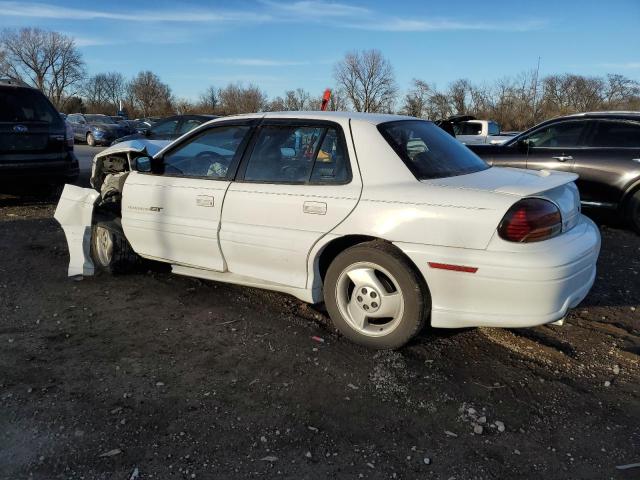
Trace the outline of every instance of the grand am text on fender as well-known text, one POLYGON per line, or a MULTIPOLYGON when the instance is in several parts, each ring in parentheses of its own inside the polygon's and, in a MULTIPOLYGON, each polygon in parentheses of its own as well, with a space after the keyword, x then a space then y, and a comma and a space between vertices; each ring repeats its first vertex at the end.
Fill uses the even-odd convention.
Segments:
POLYGON ((116 272, 137 256, 171 264, 174 273, 286 292, 308 302, 325 302, 334 324, 348 339, 377 349, 403 346, 426 323, 445 328, 472 326, 524 327, 558 321, 585 297, 593 283, 600 244, 599 231, 581 212, 574 174, 491 167, 434 124, 409 117, 349 113, 287 112, 221 118, 205 124, 169 144, 119 144, 95 156, 91 190, 66 187, 55 214, 67 233, 71 254, 70 272, 90 274, 92 261, 100 268, 116 272))

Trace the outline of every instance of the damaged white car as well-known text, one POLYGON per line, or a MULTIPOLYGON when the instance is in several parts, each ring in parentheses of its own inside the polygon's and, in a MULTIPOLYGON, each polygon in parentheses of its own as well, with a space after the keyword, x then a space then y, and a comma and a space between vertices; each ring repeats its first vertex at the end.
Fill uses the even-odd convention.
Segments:
POLYGON ((207 123, 170 144, 126 142, 103 151, 95 157, 90 189, 66 186, 55 214, 67 234, 71 258, 69 274, 92 274, 94 267, 115 272, 140 257, 171 264, 173 273, 281 291, 310 303, 324 302, 335 325, 349 339, 373 348, 396 348, 406 343, 428 322, 431 326, 449 328, 476 326, 521 327, 556 322, 585 297, 594 281, 601 238, 595 225, 581 214, 574 174, 490 167, 472 152, 430 122, 408 117, 349 113, 287 112, 221 118, 207 123))

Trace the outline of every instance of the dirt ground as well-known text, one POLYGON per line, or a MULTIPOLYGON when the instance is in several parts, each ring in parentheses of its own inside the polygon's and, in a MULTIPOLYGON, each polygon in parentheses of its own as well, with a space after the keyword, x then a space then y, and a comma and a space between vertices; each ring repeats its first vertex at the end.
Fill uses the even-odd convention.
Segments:
POLYGON ((318 479, 332 478, 475 479, 537 478, 554 479, 640 479, 640 468, 617 469, 640 460, 640 237, 619 228, 602 226, 603 246, 596 285, 584 303, 570 314, 566 325, 510 330, 485 328, 460 331, 425 330, 412 344, 396 352, 369 352, 335 335, 325 314, 285 295, 175 276, 158 269, 117 277, 102 275, 77 281, 66 277, 68 254, 63 232, 52 218, 53 203, 6 199, 0 201, 0 479, 208 479, 261 478, 318 479))

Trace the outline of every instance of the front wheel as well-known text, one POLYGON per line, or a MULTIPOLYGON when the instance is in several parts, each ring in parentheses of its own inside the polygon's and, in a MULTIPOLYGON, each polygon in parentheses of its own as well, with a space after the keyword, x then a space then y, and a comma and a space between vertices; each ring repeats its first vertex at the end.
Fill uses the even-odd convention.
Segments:
POLYGON ((638 234, 640 231, 640 190, 637 190, 632 196, 629 200, 627 210, 627 217, 632 226, 638 234))
POLYGON ((98 270, 105 271, 111 273, 123 273, 132 269, 139 261, 139 257, 135 253, 122 233, 112 222, 98 222, 92 226, 91 245, 91 257, 98 270))
POLYGON ((392 246, 383 242, 374 241, 354 246, 340 253, 329 266, 324 283, 324 296, 327 309, 335 326, 343 335, 356 343, 375 349, 392 349, 401 347, 420 331, 430 308, 430 298, 422 279, 416 273, 406 258, 392 246))

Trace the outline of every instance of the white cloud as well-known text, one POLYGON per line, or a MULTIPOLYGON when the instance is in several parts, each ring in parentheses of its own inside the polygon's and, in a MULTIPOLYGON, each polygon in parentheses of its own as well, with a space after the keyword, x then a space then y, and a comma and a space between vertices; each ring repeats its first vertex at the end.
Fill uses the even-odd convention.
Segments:
POLYGON ((261 3, 280 13, 291 14, 304 17, 311 19, 315 18, 321 20, 327 17, 347 17, 370 14, 371 10, 367 8, 334 2, 330 2, 319 0, 303 0, 290 3, 286 3, 269 0, 261 0, 261 3))
POLYGON ((0 10, 3 16, 8 16, 57 19, 74 20, 96 20, 100 19, 141 22, 212 22, 216 23, 250 21, 266 21, 270 19, 269 15, 240 11, 202 9, 148 10, 130 10, 119 13, 99 10, 83 9, 57 6, 44 3, 5 1, 0 1, 0 10))
POLYGON ((393 32, 416 32, 439 31, 461 31, 465 30, 470 31, 528 31, 542 28, 547 23, 540 20, 514 21, 502 23, 480 22, 470 22, 446 20, 431 20, 412 19, 393 18, 389 19, 365 21, 357 23, 352 23, 344 25, 349 28, 367 30, 393 32))
POLYGON ((622 69, 640 69, 640 61, 628 61, 630 62, 614 63, 603 63, 596 65, 601 68, 622 69))
POLYGON ((259 58, 216 58, 210 59, 206 58, 204 59, 200 59, 201 62, 206 63, 241 66, 258 67, 269 67, 292 66, 308 65, 311 62, 307 61, 280 60, 259 58))

